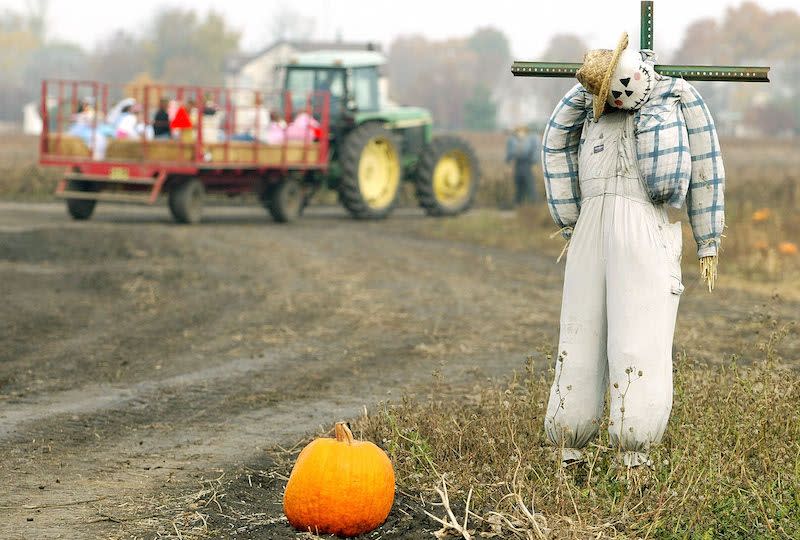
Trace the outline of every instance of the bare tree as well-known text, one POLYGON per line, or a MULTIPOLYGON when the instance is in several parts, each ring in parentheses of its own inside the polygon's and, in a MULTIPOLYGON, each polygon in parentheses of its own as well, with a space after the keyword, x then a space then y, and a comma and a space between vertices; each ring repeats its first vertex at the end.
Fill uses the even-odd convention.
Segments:
POLYGON ((135 36, 123 30, 117 30, 109 37, 97 44, 91 56, 90 65, 92 77, 108 83, 119 85, 127 83, 138 74, 148 71, 147 58, 147 51, 142 41, 135 36))
POLYGON ((47 35, 48 19, 50 0, 27 0, 26 4, 28 15, 28 28, 38 39, 42 43, 46 42, 47 35))
POLYGON ((287 40, 308 40, 313 36, 315 27, 315 20, 311 17, 306 17, 299 13, 288 8, 284 4, 273 16, 270 25, 270 37, 272 41, 287 40))
MULTIPOLYGON (((506 35, 501 31, 492 27, 484 27, 476 30, 467 40, 468 47, 478 55, 478 60, 482 70, 486 70, 484 73, 485 78, 491 80, 498 78, 502 75, 507 74, 511 59, 510 44, 506 35)), ((486 86, 492 86, 491 82, 486 86)))
POLYGON ((238 52, 240 35, 228 25, 224 17, 212 11, 207 13, 205 18, 200 18, 195 11, 175 8, 163 10, 156 15, 144 44, 145 48, 148 52, 148 72, 157 79, 175 83, 217 85, 222 83, 225 58, 238 52))
POLYGON ((698 20, 688 27, 680 47, 671 60, 676 63, 701 64, 742 64, 749 65, 772 64, 770 87, 759 85, 722 85, 698 82, 696 86, 706 99, 716 108, 726 111, 733 120, 728 129, 744 123, 768 133, 791 132, 800 133, 800 109, 797 105, 800 85, 800 12, 790 9, 769 12, 754 2, 745 2, 738 6, 729 8, 721 20, 707 19, 698 20))
MULTIPOLYGON (((584 54, 588 51, 589 47, 581 38, 573 34, 557 34, 551 38, 542 56, 543 61, 582 62, 584 54)), ((575 85, 577 81, 573 79, 550 78, 537 81, 532 89, 542 102, 555 105, 571 87, 575 85)))

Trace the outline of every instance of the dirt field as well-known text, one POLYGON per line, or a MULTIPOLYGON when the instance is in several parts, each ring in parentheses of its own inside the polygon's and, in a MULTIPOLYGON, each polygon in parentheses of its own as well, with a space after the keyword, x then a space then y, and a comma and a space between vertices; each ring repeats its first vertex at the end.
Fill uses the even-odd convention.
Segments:
POLYGON ((416 212, 381 223, 356 223, 338 211, 317 213, 293 227, 270 225, 260 209, 223 209, 201 227, 178 227, 170 224, 165 210, 110 208, 85 225, 67 221, 61 205, 3 204, 0 220, 2 331, 0 442, 0 482, 11 487, 0 504, 9 517, 0 524, 1 537, 103 537, 147 529, 136 523, 89 522, 173 492, 198 487, 199 478, 215 469, 258 460, 266 446, 293 442, 335 419, 355 416, 380 401, 408 391, 426 393, 434 370, 444 370, 452 383, 465 386, 483 377, 501 375, 523 362, 530 343, 537 343, 550 328, 559 275, 552 261, 418 239, 407 232, 421 221, 416 212), (23 509, 25 505, 57 505, 92 499, 96 502, 34 510, 23 509), (536 288, 530 267, 539 268, 536 288))
MULTIPOLYGON (((487 378, 504 381, 532 355, 535 368, 546 368, 544 356, 555 347, 563 265, 553 263, 562 243, 548 239, 553 227, 543 206, 522 214, 492 209, 506 206, 512 194, 502 158, 503 137, 471 135, 485 169, 478 210, 455 220, 427 220, 417 209, 403 209, 384 222, 351 222, 339 208, 314 207, 302 221, 287 227, 273 224, 257 206, 212 207, 202 226, 174 226, 164 205, 152 209, 101 205, 92 222, 69 221, 62 204, 46 203, 59 172, 35 166, 35 139, 18 137, 0 143, 0 195, 17 201, 0 203, 0 457, 0 538, 298 538, 282 517, 280 502, 286 475, 302 443, 340 419, 377 414, 384 402, 413 397, 465 403, 487 386, 487 378)), ((725 142, 728 177, 728 228, 719 289, 711 296, 700 286, 685 227, 684 283, 675 348, 708 363, 759 361, 771 332, 800 315, 800 259, 777 255, 777 241, 799 241, 798 155, 792 142, 725 142), (762 206, 773 209, 767 222, 752 222, 751 213, 762 206)), ((369 538, 428 538, 437 527, 422 511, 440 512, 425 494, 400 492, 389 521, 369 538)), ((800 337, 793 330, 774 352, 796 366, 800 360, 800 337)))
MULTIPOLYGON (((335 420, 371 413, 384 400, 398 399, 403 395, 458 399, 487 378, 501 378, 523 366, 529 354, 543 368, 540 350, 554 344, 557 327, 562 268, 549 256, 435 238, 444 223, 406 209, 386 222, 352 222, 338 209, 313 209, 303 221, 288 227, 270 223, 259 208, 214 208, 202 226, 173 226, 165 208, 101 206, 94 221, 84 223, 69 222, 61 204, 0 203, 0 430, 1 538, 132 538, 177 537, 295 538, 281 517, 280 496, 294 447, 304 438, 326 429, 335 420)), ((788 321, 800 314, 800 298, 750 290, 732 283, 710 296, 688 275, 675 346, 700 351, 713 361, 734 353, 748 361, 759 356, 753 345, 773 321, 788 321)), ((421 515, 421 502, 401 492, 391 520, 371 538, 427 538, 434 524, 421 515)), ((800 347, 795 334, 784 351, 796 358, 800 347)), ((514 215, 492 211, 494 219, 511 219, 514 215)))

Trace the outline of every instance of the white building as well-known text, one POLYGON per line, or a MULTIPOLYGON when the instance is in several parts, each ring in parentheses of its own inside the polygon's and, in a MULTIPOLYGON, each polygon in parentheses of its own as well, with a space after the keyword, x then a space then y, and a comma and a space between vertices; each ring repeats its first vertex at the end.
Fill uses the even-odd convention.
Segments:
POLYGON ((23 107, 23 133, 27 135, 40 135, 43 128, 43 122, 39 110, 39 104, 35 102, 30 102, 23 107))
POLYGON ((285 65, 296 55, 300 53, 321 50, 380 50, 379 46, 368 43, 358 43, 337 41, 333 42, 325 42, 280 40, 256 53, 229 59, 226 69, 225 79, 227 88, 245 88, 258 90, 269 93, 274 93, 280 91, 282 86, 282 72, 281 67, 285 65))

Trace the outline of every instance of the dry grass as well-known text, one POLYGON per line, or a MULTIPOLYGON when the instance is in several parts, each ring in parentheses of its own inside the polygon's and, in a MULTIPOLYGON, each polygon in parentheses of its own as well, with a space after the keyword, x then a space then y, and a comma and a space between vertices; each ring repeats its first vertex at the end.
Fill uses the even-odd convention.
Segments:
POLYGON ((384 406, 380 414, 359 420, 356 426, 369 439, 382 443, 394 460, 401 491, 423 494, 423 498, 440 502, 446 492, 452 515, 443 507, 433 514, 446 523, 463 525, 469 498, 469 521, 463 538, 494 534, 495 538, 674 538, 709 539, 800 538, 800 380, 781 363, 778 354, 781 341, 790 327, 776 327, 762 348, 763 359, 747 369, 732 363, 723 369, 700 366, 684 355, 677 362, 674 409, 665 440, 652 454, 653 466, 631 470, 621 467, 605 433, 589 448, 588 462, 565 469, 558 466, 542 432, 551 375, 535 372, 530 365, 507 385, 480 388, 462 403, 442 402, 421 403, 408 399, 396 405, 384 406))
POLYGON ((43 168, 38 165, 38 137, 18 135, 3 135, 0 139, 0 196, 21 199, 39 198, 52 195, 56 185, 63 171, 55 168, 43 168))
MULTIPOLYGON (((676 357, 674 407, 663 444, 651 451, 652 466, 631 470, 622 467, 602 425, 599 438, 589 448, 586 463, 564 469, 559 467, 543 433, 545 409, 553 373, 536 370, 532 359, 507 383, 483 383, 456 402, 442 373, 434 373, 433 401, 409 398, 386 404, 354 421, 353 428, 359 439, 374 440, 391 455, 397 474, 397 498, 389 524, 365 538, 416 538, 428 537, 425 528, 441 526, 439 538, 560 539, 777 539, 800 538, 800 377, 780 355, 788 348, 788 335, 797 332, 793 324, 783 324, 766 316, 767 339, 758 346, 759 354, 745 366, 733 355, 722 365, 702 365, 685 353, 676 357)), ((131 515, 107 511, 100 517, 121 522, 132 521, 153 531, 160 538, 252 537, 257 538, 320 538, 291 532, 281 512, 281 492, 304 440, 290 450, 276 449, 254 469, 246 468, 202 483, 200 490, 134 507, 131 515)), ((552 366, 555 352, 545 345, 538 350, 552 366)))
MULTIPOLYGON (((590 449, 587 463, 565 469, 559 468, 542 432, 551 375, 534 372, 531 364, 507 385, 480 387, 461 403, 405 400, 358 424, 365 437, 383 443, 395 460, 401 489, 438 502, 446 498, 452 513, 441 507, 437 514, 444 532, 463 538, 490 536, 501 538, 630 538, 707 539, 800 538, 800 378, 778 358, 782 342, 793 329, 772 319, 766 328, 769 338, 759 346, 763 358, 744 367, 734 355, 722 367, 700 364, 684 353, 677 358, 675 369, 675 404, 665 440, 652 454, 653 466, 632 470, 620 467, 605 432, 590 449)), ((791 142, 725 141, 728 186, 727 227, 721 260, 723 280, 737 281, 748 290, 770 289, 797 293, 800 283, 800 257, 779 252, 780 242, 800 242, 800 157, 791 142)), ((536 250, 556 257, 563 245, 543 203, 503 213, 479 210, 459 218, 421 225, 421 234, 516 250, 536 250)), ((485 173, 481 201, 506 198, 511 181, 498 155, 501 141, 483 136, 479 147, 485 173)), ((689 227, 684 227, 684 270, 697 272, 689 227)), ((547 365, 552 365, 554 352, 543 348, 547 365)))
MULTIPOLYGON (((781 254, 780 243, 800 244, 800 154, 796 141, 787 140, 750 141, 746 140, 725 140, 723 145, 726 167, 726 229, 720 261, 721 279, 733 276, 752 282, 783 284, 800 289, 800 256, 791 253, 781 254)), ((539 203, 510 212, 500 213, 480 209, 459 218, 423 224, 419 231, 426 236, 464 241, 515 250, 533 250, 557 257, 563 246, 560 236, 553 237, 555 227, 544 204, 539 203)), ((503 139, 501 135, 467 135, 478 151, 483 171, 482 184, 478 199, 481 207, 509 207, 512 200, 512 182, 509 169, 502 161, 503 139)), ((694 244, 687 218, 683 210, 672 212, 672 219, 684 221, 684 258, 685 272, 697 273, 694 244)), ((537 187, 541 195, 541 171, 536 169, 537 187)))

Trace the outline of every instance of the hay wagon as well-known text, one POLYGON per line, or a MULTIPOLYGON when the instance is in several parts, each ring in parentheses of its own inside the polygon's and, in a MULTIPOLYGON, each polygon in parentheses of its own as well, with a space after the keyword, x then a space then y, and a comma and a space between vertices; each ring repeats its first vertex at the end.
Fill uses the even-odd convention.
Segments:
POLYGON ((313 194, 322 186, 337 191, 341 205, 356 219, 381 219, 390 215, 399 202, 402 182, 413 183, 418 203, 429 216, 455 216, 472 207, 480 178, 480 164, 470 143, 452 134, 434 134, 432 115, 424 108, 398 105, 389 98, 383 68, 387 59, 373 50, 361 51, 319 51, 300 54, 284 66, 283 92, 268 96, 253 90, 180 86, 145 85, 121 89, 95 82, 45 81, 42 90, 42 108, 45 125, 41 145, 41 164, 66 167, 66 174, 56 193, 66 200, 70 214, 77 219, 89 219, 97 201, 155 203, 162 192, 168 195, 170 209, 178 222, 198 221, 204 193, 237 194, 253 190, 278 221, 289 221, 299 216, 313 194), (144 122, 142 133, 132 138, 107 137, 110 101, 119 104, 124 97, 139 104, 144 122), (156 103, 164 97, 195 112, 183 116, 192 127, 175 126, 181 130, 168 140, 149 137, 156 103), (95 113, 87 119, 79 110, 87 98, 93 104, 95 113), (73 120, 76 116, 84 122, 76 137, 73 120), (212 114, 206 114, 210 102, 212 114))
POLYGON ((68 211, 73 218, 83 220, 91 217, 97 202, 156 204, 162 194, 167 195, 169 209, 177 222, 187 223, 199 222, 205 194, 236 195, 254 191, 276 221, 288 221, 298 216, 329 167, 329 93, 313 91, 299 97, 287 91, 270 96, 254 90, 184 86, 148 85, 122 88, 93 81, 49 80, 43 82, 41 104, 43 127, 40 142, 40 164, 66 169, 54 195, 66 201, 68 211), (190 118, 191 127, 172 129, 169 138, 154 137, 153 118, 162 99, 169 100, 173 118, 177 108, 190 118), (127 97, 134 106, 131 110, 139 119, 136 136, 118 137, 108 120, 113 104, 127 97), (299 117, 305 119, 304 127, 293 126, 299 117))

